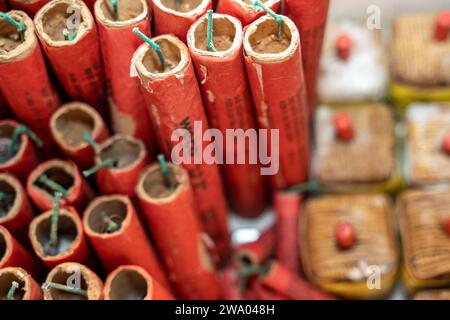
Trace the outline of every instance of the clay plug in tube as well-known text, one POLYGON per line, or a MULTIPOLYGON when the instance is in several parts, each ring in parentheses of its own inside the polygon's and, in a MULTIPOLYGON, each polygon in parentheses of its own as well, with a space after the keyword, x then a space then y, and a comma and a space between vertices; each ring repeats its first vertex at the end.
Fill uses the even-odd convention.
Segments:
POLYGON ((25 182, 28 175, 34 167, 38 166, 38 154, 37 147, 42 147, 42 141, 30 128, 13 120, 6 119, 4 120, 0 120, 0 171, 12 173, 20 179, 25 182))
POLYGON ((55 192, 62 192, 62 197, 61 202, 62 206, 74 206, 78 211, 82 211, 89 202, 94 196, 93 192, 91 188, 82 176, 76 165, 73 162, 56 159, 52 159, 42 163, 31 172, 27 181, 27 192, 34 204, 42 211, 53 208, 53 197, 55 192))
POLYGON ((7 173, 0 173, 0 224, 8 229, 17 238, 24 243, 28 240, 28 226, 34 216, 28 197, 20 181, 14 176, 7 173))
MULTIPOLYGON (((272 138, 273 130, 278 130, 279 142, 268 138, 270 146, 279 145, 279 170, 275 175, 271 175, 272 185, 274 189, 282 189, 307 180, 309 171, 309 157, 310 153, 308 115, 306 100, 306 90, 301 59, 300 39, 298 31, 294 23, 288 18, 274 13, 260 18, 247 27, 244 36, 244 45, 246 66, 260 129, 268 129, 272 138)), ((269 147, 272 153, 274 149, 269 147)))
POLYGON ((142 141, 127 135, 118 134, 106 140, 101 144, 96 146, 95 165, 87 170, 83 171, 83 176, 88 177, 95 174, 96 184, 102 194, 112 194, 116 193, 131 196, 135 195, 135 188, 140 172, 148 164, 148 155, 144 144, 142 141))
POLYGON ((83 231, 82 224, 77 212, 71 207, 60 208, 58 202, 60 196, 55 195, 55 204, 54 208, 39 215, 30 223, 29 234, 30 240, 34 251, 39 258, 50 268, 60 263, 72 261, 74 262, 87 263, 92 265, 94 261, 89 251, 87 241, 83 231))
POLYGON ((69 159, 73 161, 82 169, 86 169, 92 166, 94 162, 94 151, 89 143, 85 139, 86 134, 99 143, 105 140, 109 135, 108 130, 101 116, 95 109, 84 103, 80 102, 73 102, 62 105, 53 115, 50 120, 50 127, 52 135, 61 152, 69 159))
POLYGON ((143 215, 150 230, 161 257, 165 263, 167 270, 177 292, 181 299, 219 299, 220 291, 211 255, 211 244, 202 232, 196 209, 187 171, 181 167, 171 164, 161 160, 160 165, 154 164, 145 169, 142 173, 136 188, 136 192, 143 215))
POLYGON ((52 0, 8 0, 8 1, 13 9, 17 10, 21 10, 27 13, 30 17, 34 17, 34 16, 37 12, 41 8, 46 4, 52 0))
POLYGON ((49 273, 42 287, 45 300, 103 300, 103 284, 101 280, 92 270, 85 266, 85 265, 73 262, 66 262, 55 266, 49 273))
POLYGON ((105 300, 172 300, 175 298, 161 284, 144 269, 139 266, 133 265, 122 265, 109 274, 105 282, 104 289, 104 296, 105 300))
POLYGON ((140 266, 150 274, 162 285, 170 290, 170 285, 165 272, 154 249, 143 228, 131 200, 127 196, 121 195, 111 195, 98 197, 92 201, 83 214, 83 226, 86 234, 106 270, 110 273, 119 266, 131 264, 140 266))
MULTIPOLYGON (((220 0, 217 8, 217 12, 230 15, 235 17, 239 19, 242 23, 244 27, 246 26, 265 14, 264 10, 258 7, 253 5, 254 0, 220 0)), ((281 0, 263 0, 259 1, 275 12, 279 11, 281 4, 281 0)))
POLYGON ((97 109, 102 115, 106 115, 106 104, 105 100, 106 86, 101 58, 100 45, 93 16, 84 2, 80 0, 53 0, 40 9, 34 19, 37 35, 49 61, 61 85, 71 100, 85 102, 97 109), (79 17, 79 21, 74 21, 73 16, 79 17))
POLYGON ((186 43, 186 35, 190 27, 197 19, 205 14, 207 10, 212 9, 212 5, 211 0, 153 0, 153 8, 155 33, 159 35, 166 34, 173 34, 186 43))
POLYGON ((25 269, 18 267, 8 267, 6 268, 0 269, 0 300, 42 300, 43 296, 42 291, 39 285, 25 269))
POLYGON ((171 35, 164 35, 151 39, 135 28, 134 32, 146 42, 135 53, 133 60, 141 81, 141 87, 145 96, 148 110, 153 119, 160 142, 160 146, 166 157, 172 159, 172 147, 180 149, 181 145, 189 145, 183 148, 188 150, 183 158, 189 157, 189 161, 182 161, 180 154, 185 152, 173 152, 178 159, 188 171, 190 176, 194 194, 203 226, 206 231, 212 238, 216 244, 221 258, 226 259, 230 252, 230 242, 227 221, 227 206, 219 168, 216 164, 208 164, 202 160, 203 154, 189 141, 180 141, 180 138, 190 135, 188 140, 197 139, 196 145, 202 143, 203 149, 210 145, 208 141, 198 141, 198 134, 203 136, 209 127, 193 66, 190 57, 188 49, 179 39, 171 35), (173 141, 172 136, 174 132, 178 132, 178 138, 173 141))
POLYGON ((36 134, 42 138, 47 148, 46 152, 51 150, 51 137, 48 122, 52 114, 60 105, 60 99, 52 82, 49 77, 44 59, 38 42, 35 33, 33 22, 23 11, 11 11, 7 13, 0 12, 0 42, 5 43, 0 50, 0 89, 9 107, 17 119, 32 129, 36 134))
MULTIPOLYGON (((249 130, 255 130, 256 124, 246 74, 242 51, 242 41, 243 35, 241 23, 235 18, 231 16, 218 14, 212 14, 209 10, 207 15, 201 18, 191 26, 187 36, 189 48, 199 80, 205 106, 211 126, 220 130, 225 137, 226 129, 249 130)), ((245 154, 245 159, 249 159, 250 143, 256 143, 252 141, 242 147, 235 143, 234 148, 226 148, 226 157, 232 156, 234 164, 226 164, 222 166, 225 183, 232 206, 238 214, 247 217, 255 217, 262 213, 266 206, 267 193, 265 177, 260 174, 260 168, 259 164, 237 163, 240 155, 245 154)))
POLYGON ((130 62, 135 51, 142 42, 131 32, 136 26, 146 34, 150 34, 150 21, 148 5, 145 0, 121 0, 115 1, 101 0, 96 2, 95 13, 100 39, 103 61, 108 84, 109 106, 113 132, 130 135, 145 142, 150 158, 154 159, 156 152, 156 140, 150 116, 147 112, 144 97, 140 89, 138 77, 130 78, 130 62))
POLYGON ((4 226, 0 226, 0 268, 13 267, 13 266, 20 267, 24 268, 37 279, 41 276, 44 270, 43 266, 38 259, 27 251, 11 234, 4 226))

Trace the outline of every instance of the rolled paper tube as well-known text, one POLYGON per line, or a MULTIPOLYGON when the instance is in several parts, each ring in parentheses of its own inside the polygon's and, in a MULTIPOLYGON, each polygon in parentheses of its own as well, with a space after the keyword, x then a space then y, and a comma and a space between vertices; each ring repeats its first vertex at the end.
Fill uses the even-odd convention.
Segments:
POLYGON ((141 171, 148 163, 148 155, 143 142, 127 135, 119 134, 105 140, 96 151, 95 164, 98 165, 110 159, 113 161, 112 165, 104 168, 96 173, 96 178, 97 186, 100 190, 102 194, 110 194, 117 193, 132 196, 135 194, 135 187, 141 171))
POLYGON ((61 85, 71 100, 86 102, 97 109, 101 114, 105 116, 105 95, 106 91, 105 80, 102 64, 99 41, 93 17, 85 3, 80 0, 53 0, 43 7, 36 15, 34 20, 38 37, 50 63, 61 85), (73 15, 80 16, 80 25, 76 26, 70 17, 73 15), (64 29, 69 32, 68 40, 65 40, 64 29))
POLYGON ((176 36, 184 42, 186 42, 186 36, 190 27, 196 20, 207 12, 207 10, 212 9, 212 5, 211 0, 153 0, 154 27, 156 35, 168 34, 172 34, 176 36), (177 2, 181 3, 177 9, 177 2))
POLYGON ((43 286, 44 300, 103 300, 103 284, 100 278, 90 269, 86 266, 82 264, 74 262, 66 262, 55 266, 49 273, 43 286))
POLYGON ((0 269, 0 300, 42 300, 43 296, 42 291, 39 284, 33 278, 25 269, 18 267, 9 267, 0 269), (16 288, 13 293, 10 291, 11 285, 16 284, 16 288), (12 296, 8 296, 9 293, 12 296))
MULTIPOLYGON (((220 0, 217 8, 217 12, 230 15, 236 17, 242 22, 243 26, 246 26, 254 21, 260 17, 266 14, 266 12, 260 8, 256 9, 253 5, 251 0, 220 0)), ((282 1, 278 0, 261 0, 261 2, 274 12, 279 12, 281 4, 282 1)))
POLYGON ((110 0, 101 0, 96 3, 95 13, 100 39, 103 59, 110 97, 109 102, 113 130, 117 133, 127 134, 142 140, 145 144, 151 159, 156 155, 156 141, 150 116, 147 112, 144 97, 140 89, 138 77, 130 78, 130 62, 136 49, 143 42, 131 32, 136 26, 145 34, 150 34, 150 20, 148 8, 145 0, 136 0, 118 1, 118 20, 116 21, 111 11, 110 0))
POLYGON ((28 197, 20 181, 14 176, 7 173, 0 173, 0 224, 9 230, 16 238, 24 243, 26 243, 28 239, 28 226, 34 216, 28 197))
POLYGON ((276 229, 272 226, 261 234, 259 238, 255 241, 247 243, 242 244, 235 249, 234 256, 234 260, 238 265, 243 266, 254 266, 261 265, 271 258, 275 252, 276 233, 276 229))
MULTIPOLYGON (((209 121, 212 127, 219 129, 225 137, 227 129, 252 130, 256 127, 242 52, 242 27, 240 21, 228 15, 213 14, 213 36, 215 52, 208 49, 207 40, 207 32, 208 18, 205 16, 196 21, 191 27, 188 33, 188 44, 197 74, 200 78, 200 88, 202 92, 209 121)), ((238 214, 248 217, 255 217, 262 213, 266 206, 267 193, 265 177, 260 174, 260 166, 256 164, 248 164, 250 147, 251 142, 257 145, 257 141, 250 141, 247 145, 244 137, 242 146, 235 143, 233 148, 227 148, 224 157, 231 157, 236 164, 226 164, 222 166, 225 183, 233 207, 238 214), (243 153, 247 164, 238 164, 237 160, 243 153)))
POLYGON ((73 262, 86 263, 90 265, 94 265, 94 259, 89 251, 86 237, 84 233, 82 223, 76 210, 71 207, 59 208, 58 222, 57 227, 58 240, 56 244, 52 246, 50 237, 51 231, 53 209, 45 212, 34 218, 31 223, 29 229, 29 236, 34 251, 39 258, 50 268, 64 262, 73 262))
POLYGON ((301 35, 301 47, 303 61, 303 65, 307 90, 309 115, 312 116, 317 102, 317 84, 322 46, 328 14, 329 0, 318 0, 314 1, 308 0, 285 0, 285 15, 294 21, 301 35))
POLYGON ((32 169, 38 165, 38 153, 35 145, 28 136, 25 134, 20 135, 17 141, 17 152, 12 147, 14 132, 20 124, 13 120, 6 119, 4 120, 0 120, 0 171, 12 173, 22 181, 25 182, 32 169))
POLYGON ((221 298, 227 300, 244 300, 244 296, 241 290, 241 280, 239 276, 237 268, 233 266, 229 266, 219 272, 219 283, 221 291, 221 298))
POLYGON ((30 17, 34 17, 35 14, 46 4, 52 0, 8 0, 12 8, 16 10, 21 10, 27 13, 30 17))
POLYGON ((110 273, 119 266, 131 264, 140 266, 144 269, 162 285, 170 290, 170 285, 165 272, 153 247, 145 232, 131 201, 127 196, 119 195, 113 195, 98 197, 92 201, 83 214, 83 227, 88 238, 106 270, 110 273))
POLYGON ((309 142, 309 131, 306 100, 306 93, 301 60, 300 41, 298 30, 289 18, 282 16, 283 24, 281 37, 276 20, 269 16, 263 16, 247 27, 244 36, 244 45, 246 66, 260 129, 267 129, 269 134, 267 152, 272 152, 271 156, 276 158, 279 165, 279 170, 275 175, 271 175, 272 186, 276 189, 284 188, 308 180, 310 147, 309 142), (279 130, 279 141, 272 141, 272 137, 276 134, 273 130, 279 130), (272 146, 278 146, 279 152, 274 151, 272 146))
POLYGON ((109 274, 105 282, 104 291, 105 300, 173 300, 174 298, 170 292, 155 279, 153 275, 143 268, 136 265, 122 265, 109 274))
POLYGON ((0 39, 2 38, 8 43, 7 50, 3 49, 0 50, 0 89, 4 96, 11 110, 18 119, 35 131, 35 133, 43 139, 47 151, 51 150, 50 144, 52 143, 48 123, 52 113, 60 106, 60 99, 49 77, 45 63, 39 44, 35 35, 33 22, 24 12, 18 11, 12 11, 7 14, 16 21, 25 25, 24 39, 22 43, 20 40, 11 41, 11 37, 21 38, 16 28, 3 19, 0 19, 0 39))
POLYGON ((73 162, 57 159, 53 159, 42 163, 33 170, 30 174, 27 181, 27 193, 34 204, 42 211, 47 210, 53 207, 53 200, 54 192, 59 190, 49 186, 48 180, 57 184, 65 190, 68 194, 63 194, 61 201, 61 206, 74 206, 77 210, 82 211, 92 198, 94 194, 91 188, 87 182, 82 176, 78 168, 73 162))
MULTIPOLYGON (((186 143, 172 140, 172 135, 177 128, 183 131, 184 137, 188 131, 194 141, 200 138, 194 136, 194 128, 203 135, 208 128, 208 124, 196 78, 187 47, 175 37, 170 35, 164 35, 152 39, 161 47, 161 51, 166 57, 166 62, 170 66, 165 68, 164 72, 160 71, 160 62, 157 56, 147 44, 140 45, 133 58, 140 78, 148 109, 154 121, 160 140, 160 145, 168 159, 171 159, 171 151, 174 146, 180 147, 186 143)), ((218 166, 214 164, 195 164, 194 159, 203 156, 193 145, 188 145, 189 150, 185 156, 189 157, 190 163, 183 162, 183 166, 188 170, 201 220, 206 231, 213 239, 222 258, 228 257, 230 250, 230 242, 227 221, 227 206, 224 194, 222 182, 218 166)), ((206 141, 202 141, 203 148, 210 144, 206 141)), ((201 144, 198 140, 195 144, 201 144)))
POLYGON ((4 226, 0 226, 0 268, 13 267, 20 267, 25 269, 37 279, 39 279, 42 274, 44 270, 44 267, 37 258, 26 250, 11 234, 4 226))
POLYGON ((143 171, 136 188, 136 192, 141 209, 152 235, 156 245, 169 273, 169 279, 171 279, 180 298, 185 299, 219 299, 220 291, 213 264, 208 248, 207 240, 202 233, 196 209, 187 171, 181 167, 168 164, 168 170, 173 176, 175 186, 167 187, 159 166, 154 164, 143 171))
POLYGON ((86 133, 97 143, 103 142, 109 135, 108 130, 101 116, 95 109, 84 103, 80 102, 73 102, 62 105, 52 116, 50 120, 50 127, 53 138, 61 151, 65 156, 76 163, 80 168, 85 169, 90 168, 94 163, 94 158, 95 152, 93 147, 85 140, 84 136, 86 133))
POLYGON ((298 226, 299 226, 302 197, 299 193, 279 192, 275 194, 274 203, 276 218, 276 237, 275 254, 277 261, 290 271, 295 274, 299 272, 301 267, 299 250, 300 250, 298 241, 299 237, 298 226))
POLYGON ((302 278, 291 272, 279 263, 275 261, 269 265, 269 268, 265 274, 259 277, 262 285, 272 290, 285 296, 289 299, 296 300, 334 300, 335 298, 324 293, 319 290, 302 278))

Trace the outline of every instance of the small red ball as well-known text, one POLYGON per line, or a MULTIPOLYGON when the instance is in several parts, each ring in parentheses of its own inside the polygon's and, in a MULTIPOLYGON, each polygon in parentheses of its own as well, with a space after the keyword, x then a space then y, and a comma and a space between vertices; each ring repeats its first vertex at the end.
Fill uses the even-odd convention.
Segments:
POLYGON ((341 114, 336 114, 334 117, 334 124, 336 135, 339 140, 347 142, 352 140, 354 135, 353 128, 351 121, 351 119, 349 115, 345 113, 339 113, 341 114))
POLYGON ((434 38, 438 41, 446 41, 448 37, 450 30, 450 10, 443 10, 439 12, 439 13, 436 20, 434 38))
POLYGON ((444 225, 444 229, 447 235, 450 236, 450 217, 445 221, 444 225))
POLYGON ((353 227, 350 223, 345 222, 341 222, 336 225, 335 230, 335 236, 337 244, 339 248, 344 250, 346 249, 350 249, 353 245, 355 241, 355 235, 353 227))
POLYGON ((442 150, 448 155, 450 155, 450 133, 448 134, 444 137, 444 138, 442 142, 442 150))
POLYGON ((343 33, 336 38, 336 49, 337 55, 341 61, 346 61, 349 59, 351 50, 352 42, 351 38, 347 35, 347 34, 343 33))

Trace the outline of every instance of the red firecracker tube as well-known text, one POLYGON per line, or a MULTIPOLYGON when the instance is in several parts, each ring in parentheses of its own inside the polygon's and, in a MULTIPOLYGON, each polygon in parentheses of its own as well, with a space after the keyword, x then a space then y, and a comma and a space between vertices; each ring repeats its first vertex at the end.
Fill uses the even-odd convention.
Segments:
POLYGON ((34 16, 37 12, 41 8, 46 4, 52 0, 8 0, 12 8, 16 10, 21 10, 27 13, 30 17, 34 17, 34 16))
POLYGON ((149 240, 139 219, 132 203, 128 197, 123 195, 111 195, 98 197, 92 201, 83 214, 83 227, 92 245, 107 271, 111 272, 119 266, 131 264, 141 266, 150 274, 162 285, 167 288, 170 288, 170 284, 152 245, 149 240))
POLYGON ((25 269, 18 267, 9 267, 0 269, 0 300, 7 298, 7 294, 14 281, 18 285, 12 297, 13 300, 42 300, 43 297, 41 287, 25 269))
MULTIPOLYGON (((207 113, 211 126, 220 130, 225 137, 226 129, 241 129, 245 132, 249 129, 255 129, 256 125, 245 70, 242 51, 242 27, 240 22, 235 18, 227 15, 213 14, 213 37, 216 41, 215 47, 216 53, 207 49, 207 31, 208 19, 205 15, 192 25, 188 34, 188 44, 199 80, 207 113)), ((235 142, 235 148, 230 148, 225 144, 226 151, 224 157, 231 155, 236 163, 240 155, 245 155, 246 164, 227 164, 223 166, 225 184, 233 206, 237 213, 249 217, 258 216, 264 209, 266 205, 267 193, 264 177, 260 174, 260 168, 258 164, 248 164, 250 146, 246 144, 245 148, 239 148, 235 142)))
POLYGON ((312 116, 317 100, 317 83, 322 46, 327 18, 329 4, 329 0, 285 0, 285 15, 294 21, 301 35, 301 41, 303 64, 307 91, 309 111, 309 115, 312 116))
POLYGON ((101 116, 95 109, 84 103, 80 102, 72 102, 62 105, 52 116, 50 120, 50 127, 53 138, 61 151, 65 156, 76 163, 80 168, 85 169, 90 168, 94 163, 94 150, 84 138, 83 134, 87 133, 95 142, 100 143, 106 139, 109 134, 106 126, 101 116))
MULTIPOLYGON (((246 26, 254 21, 260 17, 266 14, 266 12, 260 8, 256 9, 252 4, 252 0, 220 0, 217 8, 217 12, 227 14, 233 16, 237 18, 241 21, 244 26, 246 26)), ((269 8, 274 12, 278 12, 280 8, 281 2, 280 0, 269 0, 265 1, 261 1, 269 8)))
POLYGON ((101 58, 100 46, 93 16, 84 2, 80 0, 53 0, 39 10, 34 19, 36 30, 42 46, 55 73, 65 91, 72 100, 85 102, 94 107, 103 115, 105 115, 105 81, 101 58), (79 27, 71 16, 80 16, 79 27), (63 35, 66 30, 67 34, 63 35))
MULTIPOLYGON (((0 55, 0 89, 11 110, 18 119, 25 124, 33 129, 38 136, 44 141, 44 145, 50 150, 51 138, 50 131, 48 125, 51 115, 60 105, 60 100, 55 88, 50 80, 42 53, 39 44, 35 35, 33 22, 24 12, 18 11, 11 11, 7 14, 16 21, 25 25, 24 40, 19 46, 16 41, 11 45, 8 51, 1 50, 0 55)), ((17 29, 3 19, 0 19, 0 37, 8 37, 18 33, 17 29)))
POLYGON ((181 39, 182 41, 186 42, 186 35, 190 27, 196 20, 207 12, 207 10, 212 9, 212 5, 211 0, 187 1, 181 1, 180 8, 176 8, 177 0, 153 0, 154 27, 157 35, 172 34, 181 39))
MULTIPOLYGON (((281 39, 277 22, 271 17, 266 15, 249 25, 244 35, 244 45, 246 66, 260 129, 268 129, 271 137, 274 129, 279 129, 279 170, 277 174, 272 176, 272 184, 275 189, 285 188, 308 180, 309 164, 309 131, 306 98, 306 88, 303 75, 300 46, 300 39, 298 31, 294 24, 289 18, 282 16, 283 24, 281 39)), ((272 158, 276 156, 270 146, 278 141, 272 142, 270 137, 268 151, 272 153, 272 158)))
MULTIPOLYGON (((158 58, 152 49, 146 44, 141 45, 135 54, 133 59, 140 78, 143 91, 145 95, 148 109, 153 118, 160 140, 160 145, 166 155, 170 160, 172 147, 184 143, 177 141, 172 141, 171 137, 176 129, 185 130, 183 134, 190 133, 192 139, 196 140, 193 132, 194 126, 200 124, 202 135, 208 127, 208 122, 204 111, 202 99, 187 47, 175 37, 170 35, 164 35, 153 39, 161 48, 162 52, 170 66, 161 71, 158 58)), ((189 172, 194 194, 203 226, 208 234, 212 237, 222 258, 228 257, 230 250, 230 243, 227 222, 227 208, 219 169, 217 165, 204 163, 195 165, 194 158, 203 157, 190 142, 188 155, 192 164, 182 164, 189 172)), ((209 142, 202 142, 203 147, 207 146, 209 142)))
POLYGON ((173 300, 174 298, 167 290, 164 286, 163 286, 142 267, 135 265, 122 265, 109 274, 105 282, 104 291, 105 300, 173 300))
POLYGON ((220 291, 209 249, 208 238, 202 233, 187 172, 181 167, 169 164, 168 168, 173 180, 173 186, 169 187, 165 184, 163 175, 158 165, 152 165, 143 171, 136 188, 136 192, 142 212, 169 273, 169 277, 173 282, 176 290, 182 299, 219 299, 220 291))
POLYGON ((42 163, 31 172, 27 181, 27 192, 34 204, 42 211, 47 210, 53 207, 53 198, 54 194, 58 189, 51 188, 46 181, 50 180, 55 182, 66 190, 67 194, 63 194, 61 201, 62 206, 72 206, 81 212, 94 196, 91 188, 82 176, 76 165, 73 162, 56 159, 52 159, 42 163), (47 179, 43 178, 44 175, 47 179))
POLYGON ((147 4, 145 0, 138 0, 118 1, 118 20, 115 21, 110 0, 101 0, 96 3, 95 12, 99 33, 103 59, 108 86, 110 113, 114 132, 133 136, 144 141, 151 159, 156 155, 156 143, 150 116, 147 112, 144 98, 139 85, 139 79, 135 77, 130 78, 130 64, 134 53, 142 41, 132 33, 133 28, 137 27, 146 34, 150 34, 150 18, 147 4))
POLYGON ((2 150, 2 157, 0 165, 0 172, 8 172, 13 174, 20 179, 25 182, 29 174, 38 164, 38 153, 34 144, 26 134, 21 134, 17 141, 17 150, 14 150, 12 145, 14 133, 20 124, 13 120, 6 119, 0 121, 0 147, 2 150))

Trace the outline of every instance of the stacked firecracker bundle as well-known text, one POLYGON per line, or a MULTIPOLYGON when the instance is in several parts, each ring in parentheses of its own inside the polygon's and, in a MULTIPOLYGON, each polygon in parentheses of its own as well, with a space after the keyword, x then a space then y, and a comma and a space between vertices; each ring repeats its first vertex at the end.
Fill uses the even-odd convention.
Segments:
MULTIPOLYGON (((410 295, 420 299, 449 299, 450 275, 450 187, 450 107, 441 101, 450 101, 450 12, 402 17, 395 20, 389 61, 380 33, 349 21, 327 23, 329 0, 0 0, 0 243, 0 300, 52 300, 291 299, 388 298, 400 273, 410 295), (208 135, 211 129, 225 134, 227 130, 279 129, 279 140, 267 152, 277 151, 278 171, 270 176, 261 174, 267 163, 219 164, 196 161, 199 149, 207 149, 213 140, 185 144, 190 159, 174 165, 172 153, 183 136, 208 135), (276 222, 254 241, 232 245, 228 219, 231 211, 253 222, 272 205, 276 222), (386 103, 388 91, 398 111, 396 117, 386 103), (399 229, 402 241, 403 264, 400 260, 399 229)), ((226 154, 237 157, 250 154, 253 146, 227 145, 226 154)))

